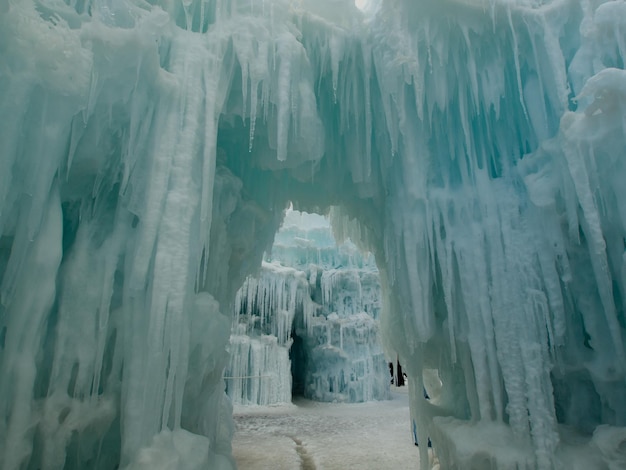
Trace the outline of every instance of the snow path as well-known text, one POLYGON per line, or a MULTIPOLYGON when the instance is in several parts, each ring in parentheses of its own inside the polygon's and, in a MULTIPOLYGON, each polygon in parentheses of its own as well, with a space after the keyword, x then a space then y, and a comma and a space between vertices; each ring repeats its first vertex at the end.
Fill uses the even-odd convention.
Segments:
POLYGON ((234 417, 237 429, 233 441, 233 454, 240 470, 335 470, 358 469, 362 470, 419 469, 418 448, 414 446, 411 435, 408 402, 406 388, 392 390, 392 400, 354 404, 322 403, 299 399, 292 404, 278 406, 252 407, 235 407, 234 417))

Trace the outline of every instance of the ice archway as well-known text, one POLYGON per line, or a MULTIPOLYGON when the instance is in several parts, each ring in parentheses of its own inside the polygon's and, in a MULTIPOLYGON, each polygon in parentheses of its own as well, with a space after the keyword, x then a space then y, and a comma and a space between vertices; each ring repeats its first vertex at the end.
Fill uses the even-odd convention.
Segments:
POLYGON ((230 418, 221 378, 228 337, 230 303, 244 276, 256 269, 279 224, 287 199, 308 210, 341 204, 337 225, 376 254, 388 297, 383 324, 388 348, 398 353, 409 374, 421 442, 429 434, 446 468, 547 468, 602 462, 621 465, 626 422, 624 329, 626 208, 624 150, 626 8, 623 1, 369 1, 367 22, 351 0, 298 1, 274 0, 0 0, 0 301, 0 467, 5 468, 153 468, 230 468, 230 418), (438 368, 445 391, 438 409, 421 400, 422 368, 438 368), (571 459, 572 442, 591 460, 571 459))

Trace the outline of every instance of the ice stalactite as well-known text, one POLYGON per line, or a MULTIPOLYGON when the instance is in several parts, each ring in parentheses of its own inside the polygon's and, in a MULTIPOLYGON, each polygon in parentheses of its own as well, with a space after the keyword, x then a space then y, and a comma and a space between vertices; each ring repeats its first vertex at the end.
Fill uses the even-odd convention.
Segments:
POLYGON ((320 401, 357 402, 388 398, 389 374, 381 346, 378 319, 381 306, 381 289, 377 271, 370 254, 360 254, 354 245, 347 243, 338 246, 332 237, 328 222, 319 216, 289 211, 284 225, 277 234, 272 250, 258 275, 247 279, 236 295, 233 331, 230 348, 231 358, 225 373, 228 394, 234 404, 261 405, 291 402, 293 388, 300 388, 304 397, 320 401), (292 379, 302 381, 292 388, 292 379), (309 230, 305 225, 312 222, 314 226, 309 230))
POLYGON ((292 385, 289 352, 292 343, 291 332, 296 310, 302 312, 311 310, 311 301, 308 291, 308 282, 303 272, 287 268, 278 269, 271 265, 266 265, 258 279, 251 277, 245 281, 236 298, 233 332, 231 339, 230 363, 226 371, 227 392, 235 404, 252 404, 263 405, 290 402, 292 385))
POLYGON ((374 253, 382 274, 384 299, 381 330, 389 355, 398 354, 413 383, 412 405, 421 438, 430 434, 443 464, 453 469, 471 466, 555 468, 572 464, 572 447, 584 448, 588 466, 623 464, 625 319, 624 240, 626 236, 622 157, 626 147, 624 74, 626 14, 623 1, 525 0, 370 0, 357 9, 352 0, 0 0, 0 183, 0 447, 1 468, 135 468, 143 462, 231 469, 229 404, 222 391, 230 317, 238 287, 260 266, 290 199, 299 208, 322 211, 339 204, 336 227, 374 253), (421 392, 423 369, 437 369, 443 385, 438 402, 426 403, 421 392), (506 442, 485 439, 493 433, 513 437, 506 442))

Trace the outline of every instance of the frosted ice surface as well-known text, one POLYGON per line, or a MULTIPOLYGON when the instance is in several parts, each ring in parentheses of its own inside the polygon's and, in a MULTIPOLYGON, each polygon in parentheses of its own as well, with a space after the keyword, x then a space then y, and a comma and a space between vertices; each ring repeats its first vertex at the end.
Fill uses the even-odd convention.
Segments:
MULTIPOLYGON (((522 0, 371 0, 363 13, 352 0, 0 0, 0 331, 0 468, 126 468, 155 453, 174 462, 182 445, 212 468, 231 468, 232 417, 223 379, 236 294, 248 275, 258 273, 290 200, 296 208, 325 213, 333 206, 333 230, 374 254, 381 277, 380 333, 388 356, 398 356, 409 377, 412 413, 422 442, 430 435, 443 464, 461 466, 473 461, 496 467, 564 468, 585 448, 590 462, 610 469, 623 467, 626 418, 625 312, 626 282, 625 90, 626 14, 624 1, 522 0), (436 370, 442 384, 438 402, 423 399, 424 370, 436 370), (490 446, 487 437, 497 429, 511 436, 510 454, 490 446), (476 446, 463 445, 464 436, 474 433, 476 446)), ((369 294, 362 289, 361 303, 336 296, 353 278, 309 274, 292 285, 320 287, 320 298, 343 304, 319 326, 311 314, 306 327, 321 337, 319 355, 362 344, 369 328, 364 318, 348 326, 345 314, 364 308, 369 294)), ((297 262, 348 266, 366 272, 374 261, 313 246, 303 237, 298 248, 280 255, 297 262)), ((246 344, 269 361, 287 361, 276 349, 285 345, 293 297, 272 298, 284 307, 275 329, 246 344)), ((258 393, 275 396, 286 389, 258 389, 258 393)))
POLYGON ((234 404, 263 405, 291 402, 293 390, 313 400, 335 402, 359 402, 388 398, 389 373, 382 349, 378 322, 381 306, 381 288, 377 269, 369 253, 362 253, 350 242, 338 245, 333 238, 328 220, 321 216, 289 210, 259 276, 247 278, 236 297, 230 362, 225 372, 227 392, 234 404))

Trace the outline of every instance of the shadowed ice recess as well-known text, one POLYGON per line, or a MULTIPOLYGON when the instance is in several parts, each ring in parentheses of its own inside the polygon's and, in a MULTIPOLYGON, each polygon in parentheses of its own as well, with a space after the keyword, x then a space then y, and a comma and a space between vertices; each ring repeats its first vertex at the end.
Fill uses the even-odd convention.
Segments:
MULTIPOLYGON (((398 357, 409 378, 411 411, 420 443, 429 438, 444 469, 614 469, 626 467, 626 252, 626 71, 626 2, 595 0, 367 0, 257 0, 0 0, 0 451, 0 469, 232 469, 232 411, 223 380, 236 293, 248 275, 257 273, 291 200, 297 210, 332 214, 333 230, 374 254, 382 280, 380 332, 387 357, 398 357), (423 399, 423 370, 436 370, 443 385, 437 404, 423 399)), ((420 446, 422 469, 428 464, 427 446, 420 446)))

